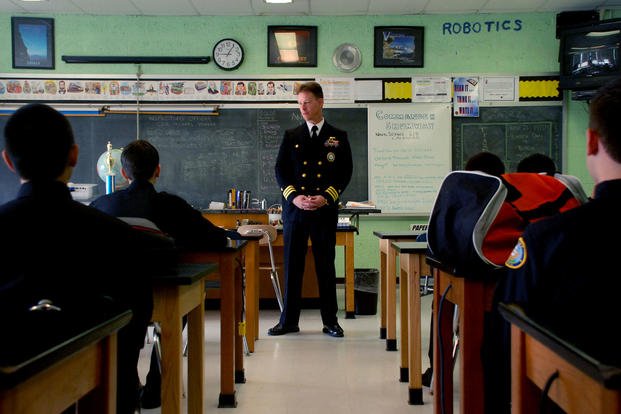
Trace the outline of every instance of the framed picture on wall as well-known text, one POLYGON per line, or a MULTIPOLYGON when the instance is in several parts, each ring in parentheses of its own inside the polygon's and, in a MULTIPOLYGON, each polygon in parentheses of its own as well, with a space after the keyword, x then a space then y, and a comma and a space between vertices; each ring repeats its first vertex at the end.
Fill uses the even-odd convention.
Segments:
POLYGON ((268 67, 317 67, 317 26, 268 26, 268 67))
POLYGON ((54 19, 50 18, 22 17, 11 17, 12 29, 12 68, 41 69, 54 69, 54 19))
POLYGON ((374 67, 423 67, 424 47, 424 27, 416 26, 403 26, 399 27, 387 26, 376 26, 374 29, 374 67))

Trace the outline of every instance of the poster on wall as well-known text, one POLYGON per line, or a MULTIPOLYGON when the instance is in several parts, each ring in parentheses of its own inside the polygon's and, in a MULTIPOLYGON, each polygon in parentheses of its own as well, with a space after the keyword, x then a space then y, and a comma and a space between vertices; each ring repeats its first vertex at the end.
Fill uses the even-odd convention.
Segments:
POLYGON ((450 102, 451 98, 452 85, 450 77, 412 77, 412 102, 450 102))
POLYGON ((479 117, 479 77, 458 77, 453 80, 454 93, 453 110, 453 115, 457 117, 479 117))
POLYGON ((432 208, 437 192, 442 181, 451 168, 451 103, 414 103, 412 104, 377 104, 368 106, 368 143, 369 199, 384 213, 428 215, 432 208))
POLYGON ((145 102, 220 101, 248 102, 255 101, 267 102, 274 101, 280 102, 296 101, 297 88, 304 80, 272 79, 145 79, 138 81, 134 79, 84 78, 44 78, 40 77, 16 78, 0 78, 0 100, 13 101, 31 101, 35 100, 59 102, 122 102, 127 101, 134 102, 138 99, 145 102))

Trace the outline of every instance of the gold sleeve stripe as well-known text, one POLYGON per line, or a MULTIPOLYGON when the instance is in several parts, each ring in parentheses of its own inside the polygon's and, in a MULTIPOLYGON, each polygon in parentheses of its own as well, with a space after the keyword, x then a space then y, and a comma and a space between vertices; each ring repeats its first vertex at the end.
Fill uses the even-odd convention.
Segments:
POLYGON ((296 191, 295 187, 292 185, 288 185, 283 191, 283 195, 286 200, 290 195, 296 191))
POLYGON ((327 188, 326 191, 333 199, 333 201, 336 201, 338 199, 339 195, 337 191, 334 187, 331 186, 327 188))

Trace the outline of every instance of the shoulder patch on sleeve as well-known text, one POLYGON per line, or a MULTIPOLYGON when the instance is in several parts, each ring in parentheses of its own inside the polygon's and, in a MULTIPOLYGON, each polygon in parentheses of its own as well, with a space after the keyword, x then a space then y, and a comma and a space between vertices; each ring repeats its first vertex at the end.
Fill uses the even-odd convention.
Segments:
POLYGON ((517 269, 523 266, 526 261, 527 257, 527 250, 526 245, 524 240, 521 236, 517 242, 505 264, 508 268, 517 269))

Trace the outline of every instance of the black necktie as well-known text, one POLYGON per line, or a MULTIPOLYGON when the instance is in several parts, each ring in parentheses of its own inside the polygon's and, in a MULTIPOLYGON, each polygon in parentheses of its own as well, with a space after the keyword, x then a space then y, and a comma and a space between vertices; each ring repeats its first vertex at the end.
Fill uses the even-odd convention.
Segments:
POLYGON ((317 125, 313 125, 312 129, 311 127, 312 134, 311 132, 311 137, 313 140, 317 138, 317 132, 318 128, 317 125))

